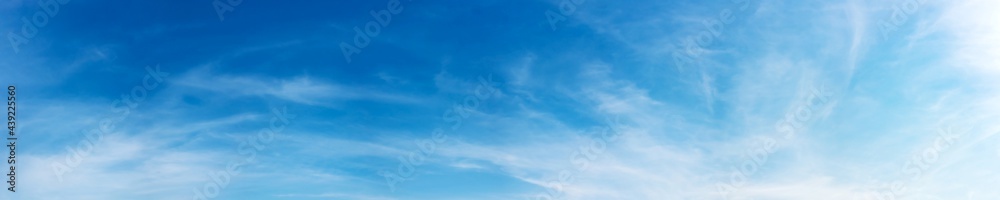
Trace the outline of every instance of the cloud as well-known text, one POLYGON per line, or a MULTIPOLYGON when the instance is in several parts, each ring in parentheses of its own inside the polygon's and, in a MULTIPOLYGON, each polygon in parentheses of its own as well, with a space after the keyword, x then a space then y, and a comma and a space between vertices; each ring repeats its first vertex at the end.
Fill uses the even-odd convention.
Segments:
POLYGON ((308 76, 300 76, 284 79, 269 78, 248 76, 240 76, 213 74, 208 66, 192 70, 177 80, 178 85, 229 95, 242 96, 248 96, 271 97, 307 105, 329 107, 340 107, 339 103, 345 101, 369 101, 399 104, 415 104, 423 101, 418 98, 396 93, 385 92, 375 88, 351 87, 314 79, 308 76))

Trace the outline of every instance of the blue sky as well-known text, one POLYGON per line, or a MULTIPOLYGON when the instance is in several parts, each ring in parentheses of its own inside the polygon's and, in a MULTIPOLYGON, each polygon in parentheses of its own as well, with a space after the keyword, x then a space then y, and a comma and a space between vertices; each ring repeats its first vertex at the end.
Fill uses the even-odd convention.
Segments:
POLYGON ((1000 2, 984 0, 802 1, 745 0, 687 1, 610 1, 576 0, 472 1, 370 0, 277 2, 249 1, 37 1, 7 0, 0 3, 0 81, 18 86, 18 192, 0 194, 3 199, 646 199, 996 199, 1000 177, 1000 124, 1000 78, 1000 2), (357 43, 356 26, 370 41, 357 43), (27 37, 24 26, 32 26, 38 32, 27 37))

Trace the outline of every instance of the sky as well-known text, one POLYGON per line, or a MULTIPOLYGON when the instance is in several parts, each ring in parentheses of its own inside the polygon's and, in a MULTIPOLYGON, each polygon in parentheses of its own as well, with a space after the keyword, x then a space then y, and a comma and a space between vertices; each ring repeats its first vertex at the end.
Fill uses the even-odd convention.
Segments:
POLYGON ((0 12, 0 83, 16 86, 16 191, 0 193, 0 199, 206 199, 349 199, 353 200, 466 199, 693 199, 812 199, 851 200, 920 199, 998 199, 1000 176, 1000 40, 1000 1, 984 0, 791 1, 761 0, 655 1, 539 0, 424 1, 420 0, 265 1, 241 0, 165 1, 2 0, 0 12))

